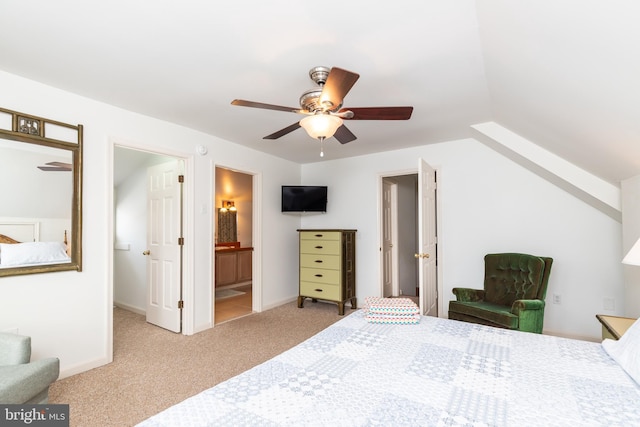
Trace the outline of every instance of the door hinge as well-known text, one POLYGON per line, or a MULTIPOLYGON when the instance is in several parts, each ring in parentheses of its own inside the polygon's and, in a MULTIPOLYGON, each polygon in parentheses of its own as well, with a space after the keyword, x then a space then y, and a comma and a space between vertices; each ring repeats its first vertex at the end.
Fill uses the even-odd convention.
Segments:
POLYGON ((183 309, 184 305, 184 301, 183 300, 179 300, 181 301, 178 301, 178 307, 179 309, 183 309))
POLYGON ((178 182, 180 183, 184 183, 184 175, 178 175, 178 182))
POLYGON ((183 237, 179 237, 178 240, 178 244, 179 246, 183 246, 184 244, 184 239, 183 237))

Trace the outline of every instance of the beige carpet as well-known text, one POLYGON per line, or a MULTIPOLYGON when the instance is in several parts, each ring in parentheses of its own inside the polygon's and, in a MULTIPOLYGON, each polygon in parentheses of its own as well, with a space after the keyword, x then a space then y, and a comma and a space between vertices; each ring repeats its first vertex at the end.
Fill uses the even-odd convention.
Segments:
MULTIPOLYGON (((295 302, 219 325, 212 329, 190 336, 175 334, 146 323, 144 317, 118 308, 114 309, 114 363, 55 382, 50 389, 50 403, 65 403, 70 405, 70 425, 86 427, 131 426, 166 408, 264 361, 296 345, 340 319, 336 304, 316 303, 306 300, 304 309, 298 309, 295 302)), ((346 308, 345 316, 353 311, 346 308)))

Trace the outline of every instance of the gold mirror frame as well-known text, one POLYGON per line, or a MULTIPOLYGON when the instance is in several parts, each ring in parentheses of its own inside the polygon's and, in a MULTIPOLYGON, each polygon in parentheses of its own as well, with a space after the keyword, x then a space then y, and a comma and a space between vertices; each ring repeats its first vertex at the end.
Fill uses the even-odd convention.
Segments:
POLYGON ((5 268, 0 268, 0 277, 61 271, 82 270, 82 157, 83 125, 72 125, 22 113, 16 111, 0 108, 0 116, 3 120, 0 124, 0 139, 4 139, 69 151, 72 158, 72 171, 73 187, 71 205, 71 226, 69 242, 71 246, 70 262, 42 265, 5 268), (77 137, 75 141, 52 138, 50 134, 77 137), (10 129, 3 129, 4 118, 11 121, 10 129))

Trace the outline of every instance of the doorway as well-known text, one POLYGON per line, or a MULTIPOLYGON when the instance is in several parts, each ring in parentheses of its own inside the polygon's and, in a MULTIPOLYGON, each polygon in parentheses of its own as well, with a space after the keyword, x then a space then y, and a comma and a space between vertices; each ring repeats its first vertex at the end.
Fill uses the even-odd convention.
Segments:
POLYGON ((418 297, 418 269, 414 255, 417 251, 418 239, 418 220, 417 195, 418 177, 416 173, 399 175, 387 176, 382 178, 383 193, 381 197, 382 203, 383 226, 381 231, 383 238, 382 250, 383 256, 383 297, 395 297, 399 296, 418 297))
POLYGON ((214 325, 251 314, 254 306, 253 255, 254 251, 253 224, 253 215, 254 199, 253 195, 254 179, 253 175, 221 166, 215 166, 215 175, 214 219, 215 228, 214 281, 212 285, 214 298, 214 325))
POLYGON ((385 174, 380 176, 379 187, 380 283, 380 295, 387 297, 407 297, 418 303, 423 315, 438 316, 440 303, 438 299, 441 273, 438 268, 437 233, 438 228, 436 194, 436 170, 419 158, 418 165, 418 172, 409 171, 385 174))
POLYGON ((181 219, 182 192, 178 187, 178 175, 184 172, 184 160, 173 156, 114 145, 113 197, 114 219, 113 223, 114 237, 113 264, 113 299, 114 305, 133 312, 146 315, 148 322, 175 332, 182 332, 182 274, 183 254, 177 240, 182 234, 180 223, 181 219), (157 256, 165 250, 156 245, 153 250, 153 256, 150 255, 150 228, 154 225, 149 219, 148 208, 155 203, 149 201, 148 185, 150 178, 148 174, 151 169, 162 175, 174 174, 172 194, 173 204, 170 221, 159 221, 170 226, 164 235, 173 237, 161 239, 171 247, 171 254, 163 253, 161 262, 157 256), (167 283, 167 289, 162 290, 157 289, 157 283, 167 283), (170 275, 171 280, 163 280, 158 274, 170 275), (155 270, 149 268, 161 264, 164 268, 155 270), (174 268, 166 268, 170 263, 174 268), (154 311, 154 306, 162 309, 154 311))

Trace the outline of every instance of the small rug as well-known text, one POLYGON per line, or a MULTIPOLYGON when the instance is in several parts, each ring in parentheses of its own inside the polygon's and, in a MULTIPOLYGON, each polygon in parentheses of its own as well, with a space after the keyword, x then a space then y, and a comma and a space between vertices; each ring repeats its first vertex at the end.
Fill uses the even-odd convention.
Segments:
POLYGON ((216 290, 215 292, 215 296, 216 300, 229 298, 232 297, 243 295, 246 293, 244 292, 231 289, 224 289, 222 290, 216 290))

